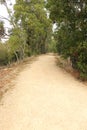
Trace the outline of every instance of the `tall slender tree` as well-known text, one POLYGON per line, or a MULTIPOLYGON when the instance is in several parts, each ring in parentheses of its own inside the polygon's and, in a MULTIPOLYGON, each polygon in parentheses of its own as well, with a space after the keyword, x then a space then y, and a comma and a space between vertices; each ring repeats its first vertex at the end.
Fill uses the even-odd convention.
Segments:
POLYGON ((15 21, 16 23, 20 25, 18 26, 22 28, 26 31, 27 35, 27 41, 26 41, 28 46, 32 53, 44 53, 46 50, 46 42, 49 34, 48 33, 50 30, 51 26, 50 21, 47 17, 47 14, 44 8, 45 7, 44 2, 44 0, 39 1, 37 0, 24 1, 22 0, 16 0, 16 5, 15 3, 14 9, 15 13, 14 11, 15 21))

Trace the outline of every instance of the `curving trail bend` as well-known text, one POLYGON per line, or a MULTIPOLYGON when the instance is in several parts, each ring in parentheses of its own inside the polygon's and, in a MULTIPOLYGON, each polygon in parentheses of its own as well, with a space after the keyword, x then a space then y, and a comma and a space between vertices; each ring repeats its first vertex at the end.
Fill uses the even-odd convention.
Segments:
POLYGON ((56 56, 50 55, 43 55, 38 57, 36 61, 34 61, 31 65, 27 64, 24 70, 21 71, 19 75, 16 79, 14 89, 10 90, 5 94, 3 99, 2 100, 2 105, 0 105, 0 130, 87 130, 87 87, 81 83, 77 81, 70 75, 63 70, 56 66, 55 57, 56 56))

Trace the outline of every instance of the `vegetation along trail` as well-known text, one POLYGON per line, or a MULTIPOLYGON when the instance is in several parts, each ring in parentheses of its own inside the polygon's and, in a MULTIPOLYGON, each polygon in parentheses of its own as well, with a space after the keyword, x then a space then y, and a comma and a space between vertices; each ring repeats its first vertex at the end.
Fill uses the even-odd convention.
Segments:
POLYGON ((57 66, 56 67, 56 63, 55 56, 51 55, 42 55, 38 57, 36 61, 35 61, 30 65, 27 64, 25 68, 22 72, 21 71, 18 77, 17 77, 14 89, 8 91, 4 96, 1 102, 0 109, 0 130, 87 130, 87 90, 86 86, 81 83, 77 81, 71 76, 63 70, 57 66))

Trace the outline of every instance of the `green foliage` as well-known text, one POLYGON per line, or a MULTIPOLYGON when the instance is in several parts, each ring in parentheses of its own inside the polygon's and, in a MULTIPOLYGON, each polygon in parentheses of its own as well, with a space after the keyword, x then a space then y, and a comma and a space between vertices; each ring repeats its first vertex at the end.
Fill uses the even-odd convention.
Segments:
POLYGON ((3 21, 0 21, 0 41, 5 32, 4 25, 3 21))
POLYGON ((50 52, 57 53, 56 42, 53 36, 51 39, 51 40, 48 45, 48 52, 50 52))
POLYGON ((45 53, 47 49, 46 50, 47 45, 45 44, 47 44, 46 40, 50 38, 49 37, 51 29, 50 30, 51 26, 51 23, 49 19, 47 17, 46 11, 44 9, 44 0, 39 1, 37 0, 36 1, 32 0, 29 2, 24 1, 20 0, 19 1, 17 0, 15 5, 14 8, 15 12, 14 14, 15 18, 15 22, 21 27, 25 30, 26 30, 27 37, 27 41, 26 42, 28 46, 29 50, 32 54, 41 53, 45 53))
POLYGON ((80 44, 77 51, 78 55, 77 56, 77 67, 78 69, 81 73, 81 77, 87 79, 87 42, 84 42, 80 44))
POLYGON ((8 63, 8 52, 6 46, 4 44, 0 43, 0 65, 7 65, 8 63))
POLYGON ((11 35, 8 41, 8 43, 10 54, 10 60, 16 61, 20 60, 24 58, 26 54, 25 55, 26 44, 26 40, 27 36, 26 35, 25 30, 18 28, 14 28, 12 31, 13 34, 11 35))
POLYGON ((87 72, 87 15, 86 17, 87 11, 87 1, 83 0, 84 1, 80 0, 81 1, 75 0, 77 1, 73 0, 69 1, 65 0, 48 0, 48 2, 47 7, 48 7, 50 12, 50 16, 52 20, 57 22, 58 24, 58 28, 54 35, 55 38, 57 42, 57 49, 58 53, 65 57, 65 58, 70 57, 72 64, 72 66, 76 69, 80 71, 81 75, 81 76, 86 78, 87 72))
MULTIPOLYGON (((43 53, 46 53, 48 49, 48 44, 51 38, 51 32, 52 26, 51 21, 47 16, 47 12, 45 8, 45 4, 44 0, 29 0, 31 1, 25 0, 16 0, 16 4, 14 6, 14 14, 12 15, 9 9, 9 7, 6 0, 1 0, 0 3, 4 5, 6 7, 9 17, 9 19, 6 18, 6 20, 8 20, 12 26, 12 28, 13 29, 9 30, 9 35, 10 33, 9 39, 5 45, 5 46, 9 46, 6 49, 6 53, 8 53, 7 58, 8 63, 14 62, 15 61, 19 61, 23 59, 24 57, 43 53)), ((3 30, 4 32, 4 27, 2 23, 0 23, 0 34, 3 30)), ((2 48, 3 52, 5 51, 2 48)), ((4 52, 3 54, 5 54, 4 52)))

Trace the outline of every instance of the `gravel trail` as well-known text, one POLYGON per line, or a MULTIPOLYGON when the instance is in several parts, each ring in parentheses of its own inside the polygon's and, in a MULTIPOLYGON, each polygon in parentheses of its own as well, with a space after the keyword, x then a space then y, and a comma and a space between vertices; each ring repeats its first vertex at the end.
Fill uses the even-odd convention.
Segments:
POLYGON ((13 89, 9 90, 4 96, 1 102, 0 109, 0 130, 87 130, 87 87, 78 81, 76 80, 69 74, 57 66, 55 60, 55 56, 51 55, 41 55, 31 65, 27 64, 26 66, 20 73, 17 77, 15 81, 15 85, 13 89))

